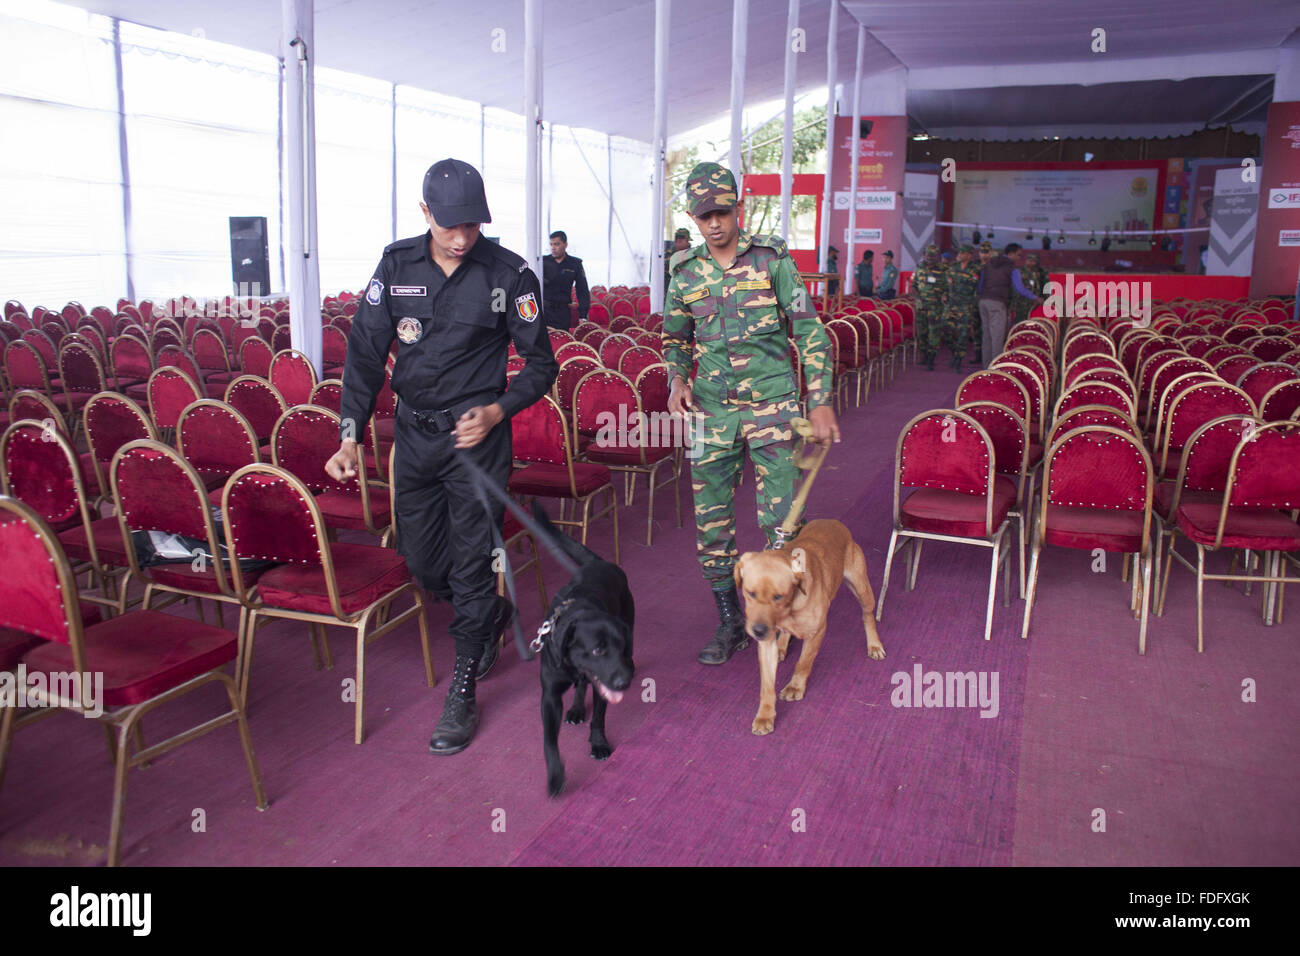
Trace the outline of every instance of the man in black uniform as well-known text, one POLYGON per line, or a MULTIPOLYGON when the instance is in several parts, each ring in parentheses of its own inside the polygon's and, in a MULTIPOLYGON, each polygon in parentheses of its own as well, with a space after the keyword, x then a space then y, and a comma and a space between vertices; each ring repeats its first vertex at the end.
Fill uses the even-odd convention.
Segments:
POLYGON ((562 230, 550 234, 551 256, 543 259, 544 318, 547 326, 566 330, 570 328, 570 293, 576 284, 580 321, 586 320, 590 304, 590 295, 581 258, 567 255, 567 236, 562 230))
MULTIPOLYGON (((466 455, 504 489, 512 464, 510 416, 540 400, 556 378, 557 368, 543 321, 538 280, 523 258, 480 235, 480 224, 491 222, 480 173, 466 162, 446 158, 432 166, 424 176, 422 209, 429 232, 388 245, 355 315, 349 337, 341 400, 341 446, 325 468, 337 480, 353 477, 360 466, 355 440, 371 417, 393 340, 400 341, 391 384, 399 399, 394 438, 397 546, 417 584, 454 605, 455 615, 450 630, 456 646, 456 661, 442 716, 429 743, 432 753, 452 754, 467 748, 479 723, 474 684, 496 661, 500 636, 512 619, 513 605, 495 595, 490 524, 485 520, 474 478, 459 462, 466 455), (506 389, 506 355, 510 339, 527 363, 506 389)), ((491 497, 491 521, 500 529, 504 507, 491 497)))

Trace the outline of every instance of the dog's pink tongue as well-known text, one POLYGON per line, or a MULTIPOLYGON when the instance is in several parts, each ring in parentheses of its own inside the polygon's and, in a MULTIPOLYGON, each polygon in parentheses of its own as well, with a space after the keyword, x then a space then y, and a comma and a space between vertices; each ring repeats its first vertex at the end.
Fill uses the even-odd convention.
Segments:
POLYGON ((597 682, 597 687, 600 693, 608 702, 617 704, 623 699, 623 692, 610 689, 602 683, 597 682))

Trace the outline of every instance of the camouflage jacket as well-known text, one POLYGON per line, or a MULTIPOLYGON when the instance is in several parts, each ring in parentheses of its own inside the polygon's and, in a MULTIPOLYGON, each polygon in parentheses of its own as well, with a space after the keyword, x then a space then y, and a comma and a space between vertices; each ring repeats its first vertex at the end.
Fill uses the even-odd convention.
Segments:
MULTIPOLYGON (((693 362, 698 365, 692 385, 693 397, 707 417, 723 416, 743 409, 748 417, 781 415, 788 425, 787 409, 775 410, 775 406, 798 402, 799 388, 790 354, 790 338, 797 342, 803 365, 810 409, 829 403, 831 395, 830 341, 782 239, 774 236, 752 236, 742 230, 733 264, 724 271, 711 256, 705 243, 673 255, 671 262, 672 281, 667 291, 662 336, 663 352, 669 373, 690 382, 693 362)), ((724 432, 735 434, 729 422, 724 432)), ((725 440, 723 431, 713 437, 725 440)))
POLYGON ((972 260, 964 266, 957 262, 947 270, 946 305, 949 312, 969 312, 975 308, 977 300, 977 290, 980 273, 980 264, 972 260))
POLYGON ((911 281, 911 287, 915 297, 922 304, 933 306, 942 303, 947 287, 946 269, 941 263, 932 265, 923 259, 913 274, 911 281))
MULTIPOLYGON (((1023 266, 1019 268, 1022 283, 1028 291, 1040 297, 1045 297, 1045 289, 1048 279, 1048 273, 1040 267, 1023 266)), ((1018 297, 1012 295, 1013 299, 1018 297)))

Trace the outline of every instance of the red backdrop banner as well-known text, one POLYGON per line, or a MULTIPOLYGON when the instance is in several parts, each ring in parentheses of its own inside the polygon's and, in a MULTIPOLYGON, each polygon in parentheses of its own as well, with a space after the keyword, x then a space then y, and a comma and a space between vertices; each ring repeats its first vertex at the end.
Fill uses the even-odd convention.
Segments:
MULTIPOLYGON (((862 117, 863 133, 859 144, 858 169, 858 208, 854 225, 858 233, 854 258, 860 261, 863 251, 870 249, 874 254, 874 271, 877 281, 883 266, 882 255, 887 249, 895 252, 895 265, 900 267, 899 254, 904 207, 903 196, 906 156, 907 118, 903 116, 862 117)), ((830 242, 840 248, 840 272, 851 275, 855 263, 848 262, 847 239, 852 162, 853 117, 841 116, 835 120, 835 152, 832 174, 833 200, 830 224, 830 242)))
POLYGON ((1300 273, 1300 102, 1279 102, 1269 106, 1260 174, 1260 190, 1250 292, 1252 297, 1295 294, 1300 273))

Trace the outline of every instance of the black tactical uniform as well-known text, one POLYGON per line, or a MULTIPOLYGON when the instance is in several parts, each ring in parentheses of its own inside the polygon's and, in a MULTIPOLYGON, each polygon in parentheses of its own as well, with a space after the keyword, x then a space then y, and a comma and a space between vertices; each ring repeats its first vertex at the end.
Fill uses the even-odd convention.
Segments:
POLYGON ((567 254, 563 260, 557 262, 553 256, 548 255, 543 260, 544 318, 547 326, 568 330, 571 324, 570 304, 570 291, 576 286, 580 320, 586 320, 590 304, 590 294, 581 258, 567 254))
MULTIPOLYGON (((343 438, 361 436, 384 381, 385 362, 395 338, 399 343, 391 386, 399 398, 394 440, 397 545, 414 579, 427 590, 454 604, 455 616, 449 630, 456 644, 457 668, 448 697, 467 688, 471 705, 479 662, 495 659, 496 639, 504 626, 492 568, 492 523, 500 529, 504 508, 492 497, 490 522, 485 516, 472 476, 458 462, 466 454, 502 488, 507 485, 512 463, 510 416, 538 401, 550 387, 558 371, 541 314, 539 282, 523 258, 480 235, 450 277, 432 260, 429 232, 388 245, 357 309, 349 337, 341 400, 343 438), (505 417, 475 448, 456 449, 452 428, 467 409, 499 403, 505 417), (527 363, 507 388, 506 361, 509 340, 527 363)), ((438 207, 429 202, 438 224, 446 227, 438 207)), ((451 206, 453 216, 473 207, 451 206)), ((490 222, 484 201, 480 215, 490 222)))

